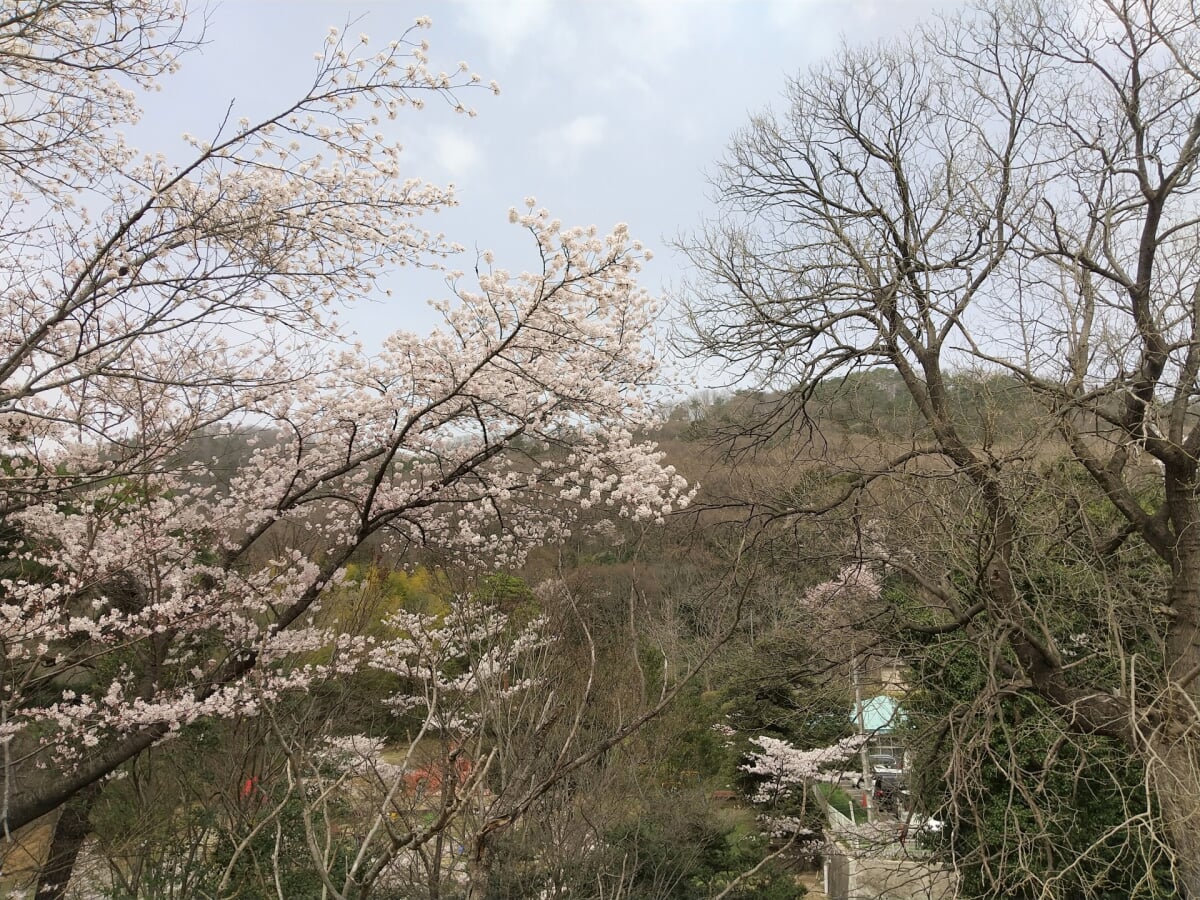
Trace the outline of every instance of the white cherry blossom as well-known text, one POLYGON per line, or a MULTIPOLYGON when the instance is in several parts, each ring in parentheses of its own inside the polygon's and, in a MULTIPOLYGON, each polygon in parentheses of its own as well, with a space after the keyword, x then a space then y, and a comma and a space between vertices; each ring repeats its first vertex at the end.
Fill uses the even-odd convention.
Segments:
MULTIPOLYGON (((67 0, 61 3, 17 2, 0 27, 0 69, 10 86, 0 94, 0 211, 0 508, 3 512, 0 579, 0 740, 6 744, 4 826, 17 829, 200 718, 253 715, 282 694, 366 665, 440 678, 420 640, 446 641, 446 623, 413 623, 406 638, 374 643, 317 624, 320 605, 337 601, 340 572, 363 542, 400 563, 409 548, 428 547, 471 566, 510 568, 535 546, 568 535, 582 503, 650 522, 688 503, 692 490, 642 435, 657 422, 652 393, 659 375, 648 342, 658 305, 636 283, 646 253, 624 228, 564 227, 531 199, 511 217, 540 253, 540 270, 514 273, 490 256, 473 283, 457 277, 452 301, 436 304, 443 323, 427 335, 396 331, 372 357, 338 335, 336 307, 376 294, 382 278, 404 264, 441 266, 459 247, 417 220, 454 202, 453 193, 408 173, 400 146, 383 138, 381 123, 434 101, 462 111, 468 91, 486 89, 465 63, 447 74, 432 66, 430 45, 409 33, 373 52, 334 29, 317 54, 317 74, 307 93, 268 119, 238 118, 188 137, 189 158, 138 153, 119 134, 138 117, 137 90, 158 88, 187 48, 185 11, 169 0, 67 0), (222 442, 241 448, 233 462, 196 457, 200 447, 222 442)), ((497 645, 441 691, 476 691, 541 637, 497 645)))

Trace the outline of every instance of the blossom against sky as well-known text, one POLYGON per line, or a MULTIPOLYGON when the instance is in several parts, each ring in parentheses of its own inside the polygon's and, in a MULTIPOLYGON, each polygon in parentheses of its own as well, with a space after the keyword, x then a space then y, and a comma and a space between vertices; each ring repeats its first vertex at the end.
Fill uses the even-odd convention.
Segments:
MULTIPOLYGON (((203 136, 230 111, 232 120, 275 110, 306 87, 329 27, 371 35, 372 46, 399 36, 420 16, 428 16, 431 65, 452 72, 461 60, 502 91, 494 97, 484 88, 461 97, 479 113, 473 118, 454 114, 443 103, 404 113, 392 126, 404 147, 411 175, 455 186, 460 206, 426 223, 468 248, 454 267, 471 271, 477 252, 495 248, 500 263, 514 270, 534 265, 532 244, 508 223, 508 210, 530 195, 568 225, 596 223, 603 231, 621 221, 657 255, 644 274, 646 287, 658 293, 680 277, 683 263, 667 246, 672 236, 695 225, 710 210, 706 174, 750 114, 778 101, 786 80, 837 49, 841 40, 866 41, 900 33, 936 10, 952 8, 959 0, 492 0, 228 0, 209 8, 204 47, 185 59, 182 71, 145 102, 147 117, 137 137, 144 149, 171 152, 183 131, 203 136)), ((439 275, 404 272, 396 278, 391 299, 350 313, 345 319, 371 349, 389 331, 399 328, 421 331, 435 321, 424 301, 448 294, 439 275)))

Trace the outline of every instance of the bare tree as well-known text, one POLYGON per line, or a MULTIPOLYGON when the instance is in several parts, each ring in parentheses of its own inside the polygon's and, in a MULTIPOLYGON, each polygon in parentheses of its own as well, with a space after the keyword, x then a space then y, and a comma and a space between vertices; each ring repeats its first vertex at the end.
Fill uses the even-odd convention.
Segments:
POLYGON ((1072 734, 1107 735, 1144 761, 1152 789, 1128 820, 1170 849, 1181 894, 1200 896, 1200 433, 1194 402, 1200 383, 1200 209, 1195 200, 1200 131, 1197 10, 1194 4, 1105 0, 1082 5, 1048 2, 995 2, 921 29, 906 43, 851 50, 789 83, 783 111, 757 116, 737 137, 715 180, 723 216, 684 245, 700 270, 687 301, 694 350, 716 356, 774 392, 758 433, 763 440, 807 422, 820 402, 873 366, 893 371, 918 414, 918 428, 853 460, 850 477, 809 503, 779 501, 767 512, 776 519, 873 508, 881 534, 864 552, 902 573, 925 606, 920 618, 898 610, 893 626, 908 633, 959 635, 991 651, 990 696, 1033 695, 1052 707, 1072 734), (964 374, 1013 386, 1034 414, 998 433, 994 395, 978 393, 966 404, 955 380, 964 374), (1069 590, 1044 577, 1046 555, 1069 545, 1080 580, 1069 590), (1104 676, 1080 662, 1079 631, 1093 643, 1083 656, 1105 659, 1104 676), (1054 465, 1067 472, 1051 502, 1044 489, 1054 465))

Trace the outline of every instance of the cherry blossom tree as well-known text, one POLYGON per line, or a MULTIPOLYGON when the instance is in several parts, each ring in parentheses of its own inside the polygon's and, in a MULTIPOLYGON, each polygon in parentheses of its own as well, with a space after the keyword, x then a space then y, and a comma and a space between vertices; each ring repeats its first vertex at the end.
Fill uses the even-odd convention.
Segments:
POLYGON ((803 791, 807 785, 820 777, 830 764, 845 761, 859 752, 866 742, 868 736, 856 734, 840 740, 831 745, 807 750, 801 750, 785 740, 764 735, 751 738, 751 742, 761 749, 750 752, 748 761, 740 767, 744 772, 764 777, 751 800, 756 803, 773 805, 783 799, 803 791))
POLYGON ((454 74, 436 71, 417 26, 380 50, 331 30, 299 100, 258 122, 230 117, 202 137, 189 137, 190 158, 138 154, 119 132, 138 117, 136 89, 157 89, 189 45, 187 10, 170 0, 19 0, 0 15, 0 181, 1 189, 0 296, 0 501, 5 559, 0 576, 0 736, 3 740, 2 817, 6 833, 52 811, 200 718, 250 715, 285 692, 361 665, 371 650, 347 636, 326 662, 293 663, 336 637, 316 617, 358 547, 399 556, 426 546, 471 565, 512 566, 533 546, 569 534, 573 511, 585 505, 650 522, 689 500, 689 487, 637 433, 654 424, 655 364, 646 344, 657 306, 635 281, 646 252, 619 224, 611 234, 563 226, 531 200, 509 220, 528 234, 542 263, 535 272, 511 273, 484 252, 471 279, 451 271, 452 300, 434 305, 443 322, 426 336, 397 331, 370 357, 338 335, 335 307, 378 294, 383 276, 406 264, 438 265, 456 246, 416 225, 418 215, 453 203, 452 193, 408 176, 386 122, 432 100, 469 114, 460 97, 481 82, 464 64, 454 74), (214 480, 215 461, 188 461, 194 437, 255 430, 247 461, 214 480))
MULTIPOLYGON (((406 747, 389 749, 382 739, 360 734, 329 736, 314 742, 266 709, 274 741, 286 759, 284 779, 276 779, 273 796, 237 843, 212 894, 228 897, 236 861, 259 832, 272 828, 282 838, 281 811, 290 803, 300 806, 303 832, 297 841, 309 851, 300 865, 315 875, 330 898, 365 898, 381 888, 408 893, 421 884, 435 897, 445 884, 468 881, 468 857, 464 851, 486 819, 479 812, 504 785, 495 760, 508 751, 512 736, 500 733, 499 722, 522 718, 521 711, 536 707, 530 727, 545 729, 550 722, 549 652, 554 642, 545 617, 535 617, 519 626, 493 604, 478 597, 463 597, 443 617, 400 612, 386 618, 386 636, 365 642, 363 667, 392 675, 399 686, 385 702, 398 712, 416 712, 420 726, 406 747)), ((298 863, 272 858, 272 867, 298 863)))

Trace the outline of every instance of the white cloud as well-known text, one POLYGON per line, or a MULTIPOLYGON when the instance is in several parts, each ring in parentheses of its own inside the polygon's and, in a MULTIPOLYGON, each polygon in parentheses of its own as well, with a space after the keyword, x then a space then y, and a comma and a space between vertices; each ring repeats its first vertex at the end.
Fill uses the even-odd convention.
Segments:
POLYGON ((496 59, 507 60, 529 49, 530 44, 541 45, 545 42, 541 37, 546 31, 554 29, 563 18, 561 6, 557 7, 549 0, 461 0, 456 6, 461 25, 482 38, 487 47, 489 55, 496 59))
MULTIPOLYGON (((826 5, 820 0, 769 0, 767 7, 768 20, 778 28, 793 29, 807 25, 811 26, 819 23, 821 27, 828 28, 827 16, 828 10, 822 8, 826 5)), ((858 2, 852 2, 839 4, 842 19, 850 18, 846 14, 855 15, 853 8, 858 2)))
POLYGON ((605 116, 596 114, 579 115, 561 125, 544 131, 537 138, 543 155, 548 162, 560 167, 573 165, 586 150, 605 141, 608 131, 608 122, 605 116))
POLYGON ((433 147, 437 164, 455 181, 462 181, 467 174, 477 167, 482 160, 482 154, 477 145, 457 132, 448 130, 438 130, 433 135, 433 147))
POLYGON ((603 115, 593 115, 577 116, 558 130, 560 138, 568 147, 577 152, 604 140, 607 130, 607 120, 603 115))
POLYGON ((621 42, 637 56, 652 65, 670 66, 669 59, 693 45, 695 41, 695 30, 697 21, 709 19, 718 8, 708 5, 692 5, 666 0, 633 0, 628 23, 625 27, 621 42))
POLYGON ((887 34, 897 36, 936 9, 950 10, 964 5, 963 0, 767 0, 768 19, 778 28, 806 33, 815 29, 828 50, 836 50, 838 34, 844 35, 852 43, 880 38, 887 34))

